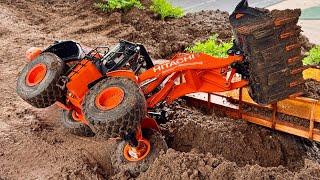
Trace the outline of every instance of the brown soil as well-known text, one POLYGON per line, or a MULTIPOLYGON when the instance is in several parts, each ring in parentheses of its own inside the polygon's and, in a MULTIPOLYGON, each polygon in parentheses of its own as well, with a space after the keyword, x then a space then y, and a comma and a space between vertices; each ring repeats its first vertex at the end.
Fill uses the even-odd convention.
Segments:
POLYGON ((136 9, 126 14, 122 15, 122 21, 134 26, 134 31, 124 38, 132 41, 143 42, 154 58, 166 58, 177 52, 182 52, 188 46, 196 42, 206 40, 207 38, 215 33, 219 35, 218 38, 221 40, 226 41, 230 40, 232 35, 231 31, 231 27, 228 21, 228 13, 217 11, 205 11, 193 14, 188 14, 180 19, 175 19, 168 21, 160 21, 156 19, 151 15, 147 13, 139 13, 140 11, 136 9))
MULTIPOLYGON (((2 95, 0 101, 2 105, 0 111, 0 179, 88 179, 129 178, 125 173, 115 174, 111 165, 110 156, 116 147, 116 140, 101 140, 94 138, 82 138, 66 133, 60 125, 59 120, 59 113, 56 107, 40 110, 32 107, 19 98, 15 91, 15 85, 17 74, 25 64, 24 53, 30 46, 37 46, 44 47, 59 39, 73 39, 89 46, 104 45, 111 45, 117 42, 119 38, 123 38, 144 43, 154 58, 163 58, 169 56, 174 52, 182 50, 192 42, 205 39, 214 32, 218 33, 221 39, 229 39, 231 34, 229 26, 226 21, 227 14, 213 11, 190 14, 180 20, 156 21, 150 13, 134 10, 124 13, 114 13, 107 15, 92 9, 92 1, 79 0, 75 1, 64 0, 36 1, 13 0, 0 2, 0 47, 0 91, 2 95)), ((170 122, 162 126, 167 137, 169 146, 177 151, 171 150, 161 156, 151 167, 147 172, 140 175, 143 180, 161 176, 171 178, 178 176, 182 178, 188 176, 226 179, 230 177, 243 178, 265 178, 298 176, 319 178, 320 167, 316 159, 319 153, 317 144, 305 142, 295 137, 271 131, 245 122, 203 115, 198 111, 187 107, 178 103, 176 108, 171 108, 176 112, 171 112, 170 122), (199 150, 190 152, 194 148, 199 150)))
POLYGON ((193 150, 187 153, 176 151, 172 149, 169 149, 166 154, 161 155, 157 161, 144 173, 142 173, 138 179, 153 179, 157 180, 164 179, 245 179, 243 180, 250 179, 310 179, 320 177, 319 165, 318 164, 308 160, 305 161, 305 167, 295 172, 290 171, 283 166, 268 168, 262 167, 258 165, 248 165, 240 167, 234 162, 229 161, 220 156, 215 156, 210 153, 203 154, 193 150))
POLYGON ((320 97, 320 82, 312 80, 307 80, 305 83, 305 96, 313 99, 318 99, 319 101, 320 97))
POLYGON ((316 45, 314 44, 309 42, 309 39, 305 36, 301 34, 299 38, 299 40, 302 45, 302 54, 304 54, 310 50, 316 45))
POLYGON ((282 165, 292 170, 296 170, 302 167, 304 159, 308 156, 308 150, 304 145, 309 141, 282 133, 277 132, 240 120, 234 120, 224 117, 212 115, 205 115, 196 109, 190 108, 182 103, 177 103, 172 106, 172 110, 170 116, 171 121, 163 125, 168 141, 167 140, 169 146, 176 150, 187 152, 194 148, 195 148, 204 153, 210 152, 214 155, 220 154, 226 159, 237 163, 237 165, 242 166, 249 164, 257 164, 261 166, 269 167, 282 165))

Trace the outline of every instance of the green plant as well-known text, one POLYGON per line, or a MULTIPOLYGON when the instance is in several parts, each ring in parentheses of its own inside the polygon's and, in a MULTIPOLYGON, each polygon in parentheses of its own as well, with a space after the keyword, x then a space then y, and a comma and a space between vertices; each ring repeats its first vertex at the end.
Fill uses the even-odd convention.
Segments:
POLYGON ((233 44, 232 41, 228 42, 218 43, 217 40, 217 35, 214 35, 204 42, 199 42, 195 43, 195 45, 186 48, 186 51, 195 53, 199 53, 201 52, 212 56, 219 57, 226 57, 227 55, 227 50, 231 48, 233 44))
POLYGON ((182 8, 178 7, 174 7, 166 0, 152 0, 152 4, 150 7, 151 10, 155 13, 159 15, 163 21, 165 18, 179 18, 183 16, 184 15, 184 11, 182 8))
POLYGON ((307 58, 306 56, 303 60, 304 65, 312 65, 316 64, 316 65, 320 64, 320 45, 318 45, 316 46, 310 50, 307 54, 307 58))
POLYGON ((134 7, 141 9, 145 9, 139 0, 107 0, 109 1, 96 3, 95 2, 94 6, 100 9, 105 12, 110 12, 117 9, 124 10, 130 9, 134 7))

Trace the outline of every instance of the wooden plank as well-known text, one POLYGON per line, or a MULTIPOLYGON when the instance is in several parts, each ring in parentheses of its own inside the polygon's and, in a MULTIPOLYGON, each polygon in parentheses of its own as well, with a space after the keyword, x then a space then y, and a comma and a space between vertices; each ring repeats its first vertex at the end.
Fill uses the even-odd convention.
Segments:
POLYGON ((307 69, 303 71, 303 75, 304 79, 312 79, 318 81, 320 81, 320 69, 312 68, 308 68, 310 69, 307 69))
MULTIPOLYGON (((294 135, 309 139, 312 139, 320 142, 320 135, 318 134, 314 134, 313 137, 310 137, 309 134, 309 129, 305 128, 304 127, 292 124, 292 123, 276 121, 274 125, 274 129, 279 131, 294 135)), ((265 119, 257 117, 253 117, 252 115, 244 114, 242 116, 244 120, 246 120, 255 124, 261 125, 262 126, 267 127, 272 129, 272 125, 273 125, 272 121, 265 119)))
POLYGON ((246 120, 255 124, 256 124, 270 128, 272 128, 272 122, 268 120, 257 117, 255 117, 246 113, 245 113, 243 114, 242 115, 242 119, 246 120))
POLYGON ((192 104, 197 106, 201 105, 208 108, 218 109, 219 111, 224 112, 227 116, 232 118, 235 119, 242 119, 252 123, 279 131, 294 135, 305 138, 320 142, 320 130, 318 129, 314 129, 314 127, 311 128, 313 129, 306 128, 292 123, 286 122, 279 120, 275 120, 273 123, 273 120, 266 117, 251 113, 240 113, 241 118, 240 116, 239 118, 239 111, 235 109, 227 107, 222 105, 218 105, 213 103, 209 106, 208 105, 204 100, 196 99, 193 97, 186 97, 186 99, 192 101, 192 104), (310 129, 312 132, 312 136, 310 136, 310 129))
POLYGON ((316 129, 314 129, 313 136, 313 140, 320 142, 320 130, 316 129))
POLYGON ((300 98, 288 99, 278 102, 278 112, 294 116, 302 118, 307 120, 314 119, 314 121, 319 122, 320 122, 320 101, 306 98, 302 98, 298 97, 300 98))
POLYGON ((309 130, 306 128, 296 125, 290 124, 292 123, 282 122, 277 122, 275 126, 275 129, 279 131, 285 132, 291 134, 302 137, 309 139, 309 130))
MULTIPOLYGON (((277 110, 278 112, 292 116, 295 116, 307 120, 308 122, 313 115, 315 122, 320 122, 320 100, 318 100, 307 98, 302 97, 298 97, 296 98, 286 99, 278 102, 277 106, 277 110)), ((271 105, 267 106, 261 106, 254 102, 249 95, 248 92, 247 88, 243 88, 242 101, 256 106, 265 107, 271 109, 272 109, 271 105)), ((226 97, 227 98, 231 98, 235 100, 239 100, 239 90, 234 90, 232 91, 224 92, 220 93, 216 93, 217 95, 226 97)))
MULTIPOLYGON (((309 133, 309 129, 301 126, 295 125, 291 123, 279 121, 276 121, 274 124, 274 128, 275 130, 283 132, 301 137, 313 140, 320 142, 320 130, 316 129, 313 129, 313 136, 310 137, 309 133)), ((243 119, 249 122, 256 124, 273 129, 273 122, 267 119, 262 118, 258 117, 253 117, 255 116, 245 113, 247 114, 242 114, 242 119, 243 119)))

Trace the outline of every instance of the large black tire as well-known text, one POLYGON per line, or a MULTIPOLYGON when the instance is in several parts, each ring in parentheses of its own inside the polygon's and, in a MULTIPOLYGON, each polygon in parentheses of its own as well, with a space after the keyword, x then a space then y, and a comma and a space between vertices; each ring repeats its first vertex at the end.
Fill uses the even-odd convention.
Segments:
POLYGON ((57 81, 58 83, 59 78, 62 73, 64 69, 64 63, 59 57, 52 53, 43 53, 38 57, 32 61, 27 64, 18 75, 17 86, 17 94, 24 100, 33 106, 37 108, 45 108, 50 106, 53 104, 63 96, 62 90, 56 86, 57 81), (38 64, 44 64, 47 69, 45 76, 41 82, 35 86, 31 86, 27 85, 26 78, 29 71, 38 64))
POLYGON ((140 161, 133 162, 129 161, 125 158, 123 154, 124 148, 125 147, 127 143, 126 141, 122 141, 119 143, 115 152, 111 157, 112 166, 119 172, 126 172, 130 173, 131 176, 137 177, 141 172, 145 172, 154 161, 159 157, 160 153, 162 150, 165 152, 167 151, 168 147, 162 135, 159 133, 155 131, 149 131, 149 135, 146 138, 150 141, 151 149, 149 153, 146 158, 140 161))
POLYGON ((64 128, 69 132, 76 135, 81 136, 88 137, 92 137, 95 135, 88 125, 82 123, 73 119, 72 114, 72 110, 70 111, 62 110, 61 122, 64 128))
POLYGON ((144 96, 138 85, 133 81, 129 79, 125 78, 110 78, 104 79, 99 82, 92 87, 89 91, 84 100, 83 107, 84 114, 86 119, 90 122, 90 125, 98 137, 99 136, 108 138, 111 137, 120 137, 124 138, 128 134, 135 133, 138 126, 143 118, 145 118, 147 110, 146 105, 146 101, 144 96), (124 97, 122 102, 116 107, 112 109, 108 110, 102 110, 97 107, 95 101, 96 98, 100 92, 109 87, 116 87, 121 88, 124 92, 124 97))

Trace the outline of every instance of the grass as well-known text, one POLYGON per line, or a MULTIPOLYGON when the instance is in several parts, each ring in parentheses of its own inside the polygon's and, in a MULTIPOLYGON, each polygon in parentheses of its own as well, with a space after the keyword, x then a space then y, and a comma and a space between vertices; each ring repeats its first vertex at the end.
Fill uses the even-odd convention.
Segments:
POLYGON ((316 46, 310 50, 307 54, 307 58, 306 56, 303 60, 304 65, 319 65, 320 63, 320 45, 318 45, 316 46))
POLYGON ((199 53, 201 52, 212 56, 219 57, 226 57, 227 55, 227 50, 229 50, 232 46, 233 45, 232 41, 228 42, 218 43, 217 39, 217 35, 214 35, 204 42, 198 42, 194 45, 190 47, 186 48, 186 51, 194 53, 199 53))
POLYGON ((105 12, 110 12, 116 10, 127 10, 132 8, 135 7, 139 9, 145 9, 139 0, 107 0, 109 1, 96 3, 95 2, 94 6, 100 9, 105 12))
POLYGON ((159 15, 162 20, 164 20, 167 18, 179 18, 183 16, 184 15, 184 11, 183 9, 179 7, 175 7, 170 3, 166 0, 152 0, 152 4, 150 7, 151 11, 152 11, 158 15, 159 15))

